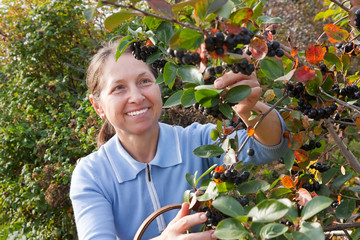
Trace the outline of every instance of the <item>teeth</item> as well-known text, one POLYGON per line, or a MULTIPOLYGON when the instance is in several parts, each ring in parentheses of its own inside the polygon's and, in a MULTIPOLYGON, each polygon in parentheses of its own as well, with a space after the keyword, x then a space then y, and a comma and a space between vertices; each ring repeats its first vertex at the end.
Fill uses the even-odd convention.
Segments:
POLYGON ((147 107, 146 109, 144 109, 137 111, 127 113, 127 115, 133 116, 141 114, 147 111, 147 107))

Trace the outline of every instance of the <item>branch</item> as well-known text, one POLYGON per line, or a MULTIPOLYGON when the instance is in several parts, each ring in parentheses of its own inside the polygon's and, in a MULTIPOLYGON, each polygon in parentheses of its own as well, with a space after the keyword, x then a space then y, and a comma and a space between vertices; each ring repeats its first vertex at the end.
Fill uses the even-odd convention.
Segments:
MULTIPOLYGON (((267 115, 281 103, 287 96, 287 94, 285 94, 272 106, 263 114, 262 114, 260 119, 258 121, 254 126, 254 130, 256 130, 257 127, 267 115)), ((240 153, 245 146, 245 145, 250 138, 251 136, 248 135, 240 147, 238 151, 237 156, 238 157, 240 153)))
POLYGON ((130 5, 126 5, 114 3, 109 2, 105 0, 101 0, 103 4, 112 5, 116 7, 121 8, 131 9, 141 13, 145 16, 149 16, 164 20, 164 21, 171 22, 175 23, 183 27, 191 29, 201 33, 203 33, 201 29, 195 26, 188 23, 184 23, 180 22, 175 19, 170 18, 158 15, 148 12, 145 11, 135 7, 136 6, 130 5))
POLYGON ((340 150, 342 154, 345 158, 346 160, 357 174, 360 174, 360 164, 359 162, 354 155, 347 147, 343 141, 341 140, 332 126, 332 125, 328 119, 326 119, 324 120, 325 126, 335 142, 340 149, 340 150))
POLYGON ((360 226, 360 222, 355 222, 357 223, 349 223, 339 224, 323 227, 323 231, 326 232, 330 231, 341 230, 353 228, 359 228, 360 226))
POLYGON ((329 0, 334 3, 347 12, 349 12, 349 9, 345 6, 344 5, 345 2, 341 3, 339 1, 335 0, 329 0))

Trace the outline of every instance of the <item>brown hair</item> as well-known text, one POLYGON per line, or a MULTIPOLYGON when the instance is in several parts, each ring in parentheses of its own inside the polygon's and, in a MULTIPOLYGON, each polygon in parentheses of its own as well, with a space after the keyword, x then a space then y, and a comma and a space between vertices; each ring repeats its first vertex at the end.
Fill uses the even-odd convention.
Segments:
MULTIPOLYGON (((120 40, 115 41, 111 41, 107 43, 92 57, 91 61, 87 70, 87 74, 86 83, 88 88, 90 92, 93 96, 95 100, 99 101, 101 91, 103 87, 102 84, 103 80, 102 77, 106 61, 108 57, 115 57, 115 56, 120 40)), ((116 134, 114 127, 110 123, 106 118, 105 121, 100 130, 97 137, 97 146, 98 148, 104 144, 112 137, 116 134)), ((157 71, 150 67, 151 72, 154 74, 155 78, 157 78, 157 71)), ((123 54, 132 52, 128 46, 123 53, 123 54)))

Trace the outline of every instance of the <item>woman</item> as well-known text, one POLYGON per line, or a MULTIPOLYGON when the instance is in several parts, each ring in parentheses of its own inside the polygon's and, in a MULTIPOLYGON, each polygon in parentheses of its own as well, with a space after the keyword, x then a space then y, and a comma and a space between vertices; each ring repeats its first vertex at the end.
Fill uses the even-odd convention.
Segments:
MULTIPOLYGON (((144 62, 135 59, 128 49, 116 62, 115 57, 117 44, 112 44, 100 50, 93 58, 88 69, 87 82, 91 94, 90 100, 96 112, 105 122, 99 136, 100 142, 107 141, 98 150, 79 161, 73 173, 70 194, 74 210, 79 239, 132 239, 136 231, 145 218, 160 207, 181 202, 184 191, 190 188, 185 180, 185 174, 205 171, 215 163, 222 164, 220 159, 202 159, 192 154, 192 150, 201 145, 211 144, 210 131, 215 126, 211 124, 203 125, 195 123, 186 128, 166 125, 158 122, 162 109, 161 90, 155 83, 156 78, 152 71, 144 62)), ((276 111, 272 111, 259 126, 256 130, 254 148, 255 156, 240 155, 240 159, 246 163, 260 164, 277 159, 287 148, 287 144, 282 138, 284 125, 276 111)), ((195 225, 205 222, 207 217, 202 213, 190 214, 189 205, 185 202, 179 212, 170 211, 160 216, 149 226, 142 239, 173 239, 184 238, 186 230, 195 225)), ((265 112, 269 107, 257 101, 261 95, 261 90, 255 75, 247 76, 239 74, 227 73, 214 83, 217 88, 231 87, 242 84, 249 85, 252 89, 250 96, 235 106, 235 110, 247 125, 253 126, 257 120, 249 121, 250 111, 265 112)), ((213 231, 187 234, 188 239, 217 239, 213 231)), ((245 131, 239 131, 239 141, 243 141, 246 136, 245 131)))

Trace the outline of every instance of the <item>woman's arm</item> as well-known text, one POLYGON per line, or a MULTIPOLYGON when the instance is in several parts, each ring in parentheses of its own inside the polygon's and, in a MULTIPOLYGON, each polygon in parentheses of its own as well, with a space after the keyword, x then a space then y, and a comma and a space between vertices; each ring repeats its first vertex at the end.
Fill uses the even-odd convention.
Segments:
MULTIPOLYGON (((224 88, 231 88, 240 85, 247 85, 251 87, 251 92, 249 96, 245 99, 237 104, 233 108, 242 119, 247 126, 254 126, 258 120, 259 120, 260 116, 252 120, 249 120, 252 110, 260 114, 265 113, 270 107, 258 101, 261 96, 262 92, 260 85, 254 72, 249 76, 244 75, 240 73, 236 74, 229 72, 218 78, 215 82, 215 87, 219 89, 224 88)), ((280 120, 276 112, 273 109, 257 127, 254 135, 256 139, 260 142, 265 145, 272 146, 276 145, 280 143, 283 129, 282 129, 280 120)))

